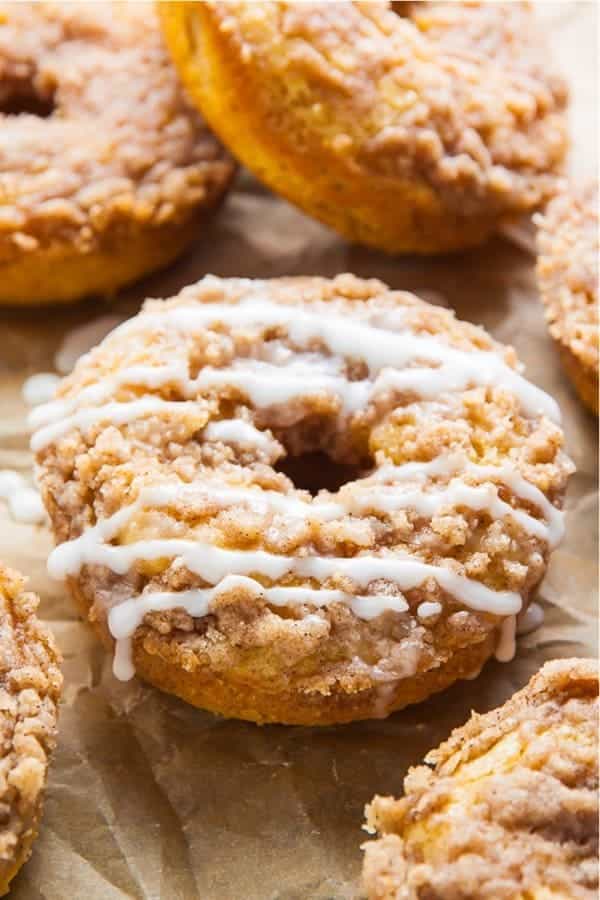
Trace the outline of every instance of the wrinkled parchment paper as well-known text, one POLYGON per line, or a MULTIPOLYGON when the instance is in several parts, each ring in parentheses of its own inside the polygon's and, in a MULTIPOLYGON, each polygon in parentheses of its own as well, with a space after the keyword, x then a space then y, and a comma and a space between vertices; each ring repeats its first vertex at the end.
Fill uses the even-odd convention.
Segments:
MULTIPOLYGON (((532 256, 502 237, 478 252, 437 260, 397 260, 347 244, 242 176, 215 223, 181 263, 111 302, 92 301, 69 309, 0 313, 0 466, 31 471, 20 386, 29 373, 52 370, 56 353, 68 331, 107 314, 123 318, 135 313, 145 295, 167 296, 206 273, 265 277, 292 274, 332 275, 344 271, 379 277, 395 287, 414 290, 433 302, 453 305, 459 317, 483 324, 499 339, 515 345, 531 379, 556 397, 562 408, 569 449, 578 467, 567 496, 567 537, 555 554, 540 594, 546 620, 542 628, 520 640, 516 659, 508 664, 489 663, 476 681, 460 683, 439 697, 383 720, 333 728, 265 727, 219 720, 136 682, 123 685, 112 679, 109 659, 86 626, 78 622, 62 588, 44 574, 51 538, 46 528, 13 523, 0 502, 0 558, 26 573, 42 598, 41 611, 55 631, 64 654, 65 689, 58 750, 52 768, 42 829, 31 859, 14 883, 13 900, 123 900, 336 900, 359 897, 363 807, 374 793, 400 793, 405 772, 474 710, 483 711, 501 703, 550 657, 595 654, 597 583, 597 449, 595 420, 581 407, 561 371, 536 298, 532 256)), ((592 174, 596 166, 595 4, 542 4, 557 50, 573 85, 574 175, 592 174)))

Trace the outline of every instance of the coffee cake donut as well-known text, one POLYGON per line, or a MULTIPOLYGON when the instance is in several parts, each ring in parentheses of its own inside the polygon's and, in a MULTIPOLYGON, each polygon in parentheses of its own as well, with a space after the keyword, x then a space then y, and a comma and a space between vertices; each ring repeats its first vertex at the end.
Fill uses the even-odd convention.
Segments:
POLYGON ((598 223, 598 184, 594 181, 578 191, 564 191, 552 201, 543 217, 539 217, 537 274, 541 296, 545 306, 550 333, 558 345, 565 370, 586 406, 598 415, 599 336, 598 331, 598 260, 599 250, 598 223))
POLYGON ((0 303, 27 304, 74 300, 93 293, 108 293, 172 261, 202 228, 202 221, 223 196, 233 174, 233 163, 184 96, 165 50, 152 3, 32 3, 0 2, 0 303))
POLYGON ((8 891, 10 882, 30 855, 41 817, 43 796, 50 758, 55 745, 58 707, 63 680, 59 669, 60 655, 49 632, 36 617, 38 598, 32 593, 26 592, 24 579, 14 572, 0 565, 0 691, 1 703, 0 726, 1 747, 0 766, 0 896, 8 891))
POLYGON ((574 659, 548 662, 519 693, 497 710, 472 718, 426 758, 427 765, 412 769, 405 780, 403 800, 377 796, 367 809, 369 831, 379 831, 382 837, 365 845, 364 881, 369 900, 564 900, 595 900, 598 895, 598 668, 594 660, 574 659))
POLYGON ((170 2, 159 5, 165 36, 186 87, 213 128, 235 155, 267 185, 350 240, 392 252, 443 252, 480 244, 502 223, 541 204, 554 189, 566 149, 566 86, 556 73, 530 4, 517 3, 237 2, 170 2))
POLYGON ((227 715, 262 721, 328 723, 384 715, 478 670, 495 649, 505 659, 513 650, 515 617, 544 573, 546 555, 562 534, 560 502, 571 465, 564 452, 555 401, 522 377, 513 351, 495 344, 482 329, 455 320, 452 313, 381 284, 345 275, 333 279, 293 278, 262 281, 208 277, 167 301, 149 301, 141 313, 112 332, 62 383, 55 400, 33 412, 32 423, 43 497, 59 544, 50 557, 51 574, 66 578, 82 609, 108 642, 116 638, 115 673, 128 678, 133 672, 199 706, 227 715), (347 484, 312 496, 284 473, 288 463, 319 451, 344 469, 347 484))

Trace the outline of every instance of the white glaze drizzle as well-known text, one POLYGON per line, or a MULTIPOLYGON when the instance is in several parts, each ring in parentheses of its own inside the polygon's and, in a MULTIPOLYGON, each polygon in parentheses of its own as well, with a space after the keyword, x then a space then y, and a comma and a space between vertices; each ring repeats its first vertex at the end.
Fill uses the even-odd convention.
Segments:
POLYGON ((42 372, 29 376, 24 382, 22 386, 22 394, 26 403, 31 406, 36 406, 40 404, 47 404, 52 398, 57 387, 61 380, 59 376, 53 373, 48 373, 42 372))
POLYGON ((456 453, 427 463, 408 463, 403 466, 382 467, 373 477, 354 482, 350 490, 342 489, 328 499, 307 500, 298 496, 263 490, 256 486, 212 484, 206 481, 188 484, 178 482, 143 488, 135 501, 74 539, 58 546, 49 557, 49 569, 55 578, 75 573, 83 562, 62 571, 63 559, 78 559, 81 552, 88 562, 92 562, 97 548, 118 535, 119 531, 139 512, 146 508, 160 508, 177 503, 193 503, 199 509, 212 503, 224 507, 245 503, 264 514, 272 512, 310 520, 329 521, 347 514, 363 515, 367 512, 389 513, 395 510, 414 508, 418 514, 431 516, 446 508, 461 506, 488 513, 492 518, 513 518, 525 531, 554 546, 562 538, 563 514, 551 504, 542 492, 507 465, 501 467, 481 466, 465 461, 464 455, 456 453), (422 482, 433 475, 450 473, 461 469, 475 479, 497 479, 511 487, 517 497, 523 497, 540 508, 546 519, 545 523, 501 500, 496 485, 472 486, 454 478, 444 489, 424 491, 421 487, 407 489, 406 482, 422 482), (380 484, 392 478, 395 484, 380 484))
MULTIPOLYGON (((37 428, 56 423, 61 419, 72 416, 81 406, 86 412, 114 396, 123 385, 142 386, 149 389, 155 389, 171 383, 187 388, 191 381, 188 376, 188 368, 186 364, 173 362, 167 366, 159 366, 137 365, 126 368, 112 375, 105 376, 102 380, 83 387, 75 396, 64 399, 57 399, 34 409, 30 412, 28 421, 31 428, 37 428)), ((163 397, 152 398, 164 403, 163 397)))
POLYGON ((181 364, 158 367, 133 367, 124 370, 108 385, 106 381, 82 390, 75 398, 65 401, 58 400, 33 410, 29 418, 30 427, 38 429, 31 439, 31 448, 36 452, 74 428, 83 430, 103 421, 113 424, 128 424, 138 417, 139 402, 153 400, 152 412, 159 414, 163 412, 186 414, 193 400, 168 401, 156 396, 130 401, 78 408, 81 399, 102 399, 113 395, 118 386, 126 384, 136 386, 142 384, 142 370, 146 369, 143 385, 150 388, 166 384, 178 384, 186 397, 214 388, 235 388, 247 396, 256 408, 265 408, 328 392, 337 397, 344 412, 350 414, 365 408, 372 399, 385 392, 417 393, 422 398, 434 398, 448 391, 457 391, 468 387, 471 380, 466 372, 453 373, 443 368, 411 368, 403 371, 383 370, 375 380, 349 381, 342 375, 312 374, 297 366, 279 366, 255 360, 243 360, 225 369, 204 368, 195 380, 181 376, 181 364))
POLYGON ((436 601, 425 601, 420 603, 417 609, 417 616, 420 618, 425 619, 430 617, 437 616, 442 612, 442 605, 436 601))
MULTIPOLYGON (((379 468, 372 478, 378 481, 390 481, 417 480, 423 482, 435 475, 449 476, 457 472, 479 481, 489 480, 508 487, 515 496, 530 503, 540 510, 545 520, 545 525, 523 511, 514 509, 494 495, 490 495, 490 502, 487 507, 482 507, 494 517, 512 516, 521 526, 523 530, 545 539, 552 548, 558 545, 564 536, 564 513, 553 504, 544 493, 532 483, 525 479, 517 467, 508 461, 499 466, 475 463, 469 460, 460 452, 451 452, 428 463, 407 463, 400 467, 387 465, 379 468)), ((463 498, 463 505, 469 506, 463 498)))
MULTIPOLYGON (((256 359, 238 359, 226 369, 203 368, 193 380, 185 364, 175 361, 165 366, 132 366, 83 389, 74 397, 52 402, 32 413, 31 422, 38 430, 32 439, 32 450, 38 451, 72 429, 85 429, 103 421, 124 425, 147 415, 188 414, 198 394, 214 387, 235 387, 258 408, 264 408, 326 391, 338 396, 343 412, 354 413, 383 391, 414 393, 424 399, 477 386, 503 386, 517 396, 526 414, 560 419, 555 401, 509 366, 494 352, 455 349, 432 336, 386 330, 331 314, 322 309, 310 311, 271 303, 255 297, 236 305, 209 304, 170 308, 136 317, 115 330, 122 335, 149 328, 177 329, 186 333, 217 323, 231 325, 234 329, 282 327, 296 346, 307 347, 317 341, 338 357, 363 359, 372 378, 353 382, 330 366, 323 372, 297 358, 282 366, 256 359), (107 402, 122 386, 153 388, 177 383, 186 399, 176 403, 152 395, 122 402, 107 402)), ((372 597, 308 588, 263 587, 248 576, 259 573, 275 581, 289 573, 322 582, 335 576, 349 576, 360 589, 379 578, 393 582, 401 591, 414 589, 430 578, 473 609, 509 617, 510 626, 503 625, 497 653, 506 657, 522 600, 516 592, 494 590, 445 567, 424 563, 409 556, 289 557, 258 551, 233 551, 200 542, 175 539, 143 540, 119 547, 106 544, 144 503, 167 504, 177 497, 164 488, 145 489, 139 500, 54 550, 48 565, 54 575, 74 574, 85 564, 105 565, 123 575, 136 561, 172 558, 216 587, 200 591, 144 595, 143 602, 149 609, 209 604, 228 576, 244 578, 271 603, 309 602, 316 606, 343 599, 364 619, 390 608, 407 609, 404 599, 392 596, 372 597)), ((399 467, 384 467, 373 480, 386 488, 374 494, 373 482, 362 505, 355 492, 338 492, 333 501, 310 501, 246 487, 200 487, 200 496, 223 504, 245 502, 265 504, 265 508, 291 515, 333 517, 346 512, 387 511, 411 507, 423 515, 432 515, 446 504, 487 511, 494 518, 511 517, 530 534, 553 543, 560 537, 561 515, 541 492, 510 467, 463 465, 462 473, 476 471, 483 478, 498 478, 519 497, 537 506, 545 517, 545 523, 499 499, 497 485, 470 485, 456 478, 442 490, 398 489, 400 483, 418 472, 417 480, 432 474, 437 462, 429 464, 409 464, 402 477, 399 467)), ((205 438, 262 445, 261 432, 243 420, 209 423, 205 438)), ((130 608, 142 604, 138 597, 111 610, 110 623, 128 618, 130 608)), ((117 650, 119 665, 128 656, 122 645, 117 650)))
POLYGON ((249 577, 237 575, 226 575, 214 588, 189 590, 181 592, 154 592, 130 599, 112 608, 108 618, 109 628, 116 642, 113 672, 121 680, 128 680, 135 674, 131 656, 131 638, 148 612, 170 610, 174 608, 182 609, 194 617, 203 617, 209 613, 212 605, 220 596, 235 590, 243 590, 273 606, 291 606, 305 603, 320 608, 335 603, 345 602, 356 615, 365 620, 373 619, 385 611, 405 612, 409 606, 402 597, 372 595, 366 596, 351 595, 338 590, 318 590, 302 587, 277 587, 265 588, 257 581, 249 577))
POLYGON ((246 446, 254 446, 268 451, 275 446, 275 441, 266 433, 243 419, 238 418, 213 421, 209 423, 203 433, 203 437, 208 441, 236 444, 246 446))
POLYGON ((189 414, 191 408, 196 407, 200 413, 203 407, 199 404, 182 403, 175 401, 166 401, 159 397, 149 396, 125 403, 112 402, 100 407, 86 407, 61 420, 54 421, 41 428, 32 435, 30 444, 32 451, 37 452, 63 435, 74 429, 84 429, 92 427, 100 422, 105 421, 115 425, 130 423, 151 415, 177 415, 182 412, 189 414))
POLYGON ((504 619, 500 625, 499 630, 498 642, 495 651, 495 658, 500 662, 509 662, 514 658, 516 650, 516 629, 517 615, 511 615, 504 619))
POLYGON ((39 493, 31 487, 20 473, 12 470, 0 470, 0 498, 6 501, 12 518, 16 521, 31 524, 36 524, 44 521, 46 516, 45 510, 39 493))
POLYGON ((245 504, 264 513, 274 512, 297 518, 330 521, 343 515, 350 510, 343 502, 320 500, 309 501, 296 496, 254 487, 235 486, 203 482, 196 484, 164 484, 144 489, 142 493, 141 502, 130 507, 164 507, 179 501, 193 502, 195 507, 200 508, 215 504, 223 508, 245 504))
POLYGON ((192 380, 184 364, 175 361, 165 366, 132 366, 83 389, 73 398, 58 400, 35 412, 30 419, 32 426, 41 430, 32 438, 32 449, 37 450, 73 428, 85 428, 94 422, 89 409, 84 408, 79 416, 74 411, 84 402, 97 403, 97 419, 121 424, 131 420, 116 411, 112 403, 102 404, 124 384, 154 388, 169 383, 178 384, 188 398, 213 387, 233 386, 246 394, 259 409, 328 390, 339 397, 343 410, 350 413, 365 407, 373 397, 386 391, 413 392, 424 399, 476 386, 502 385, 518 397, 525 412, 531 415, 544 414, 557 422, 561 417, 554 400, 509 366, 494 352, 460 350, 428 335, 389 331, 363 322, 351 322, 344 318, 252 298, 238 305, 209 304, 172 308, 160 313, 144 314, 125 323, 113 332, 122 336, 142 329, 163 327, 192 333, 199 328, 218 323, 239 327, 284 327, 293 343, 304 346, 318 340, 339 357, 363 359, 375 380, 350 382, 343 375, 311 374, 310 367, 293 362, 285 366, 249 359, 236 360, 231 366, 220 369, 206 367, 192 380), (424 359, 438 367, 415 365, 424 359))
POLYGON ((521 607, 521 595, 507 591, 495 591, 482 584, 443 567, 420 562, 410 557, 286 557, 259 551, 234 551, 184 540, 162 541, 141 541, 125 547, 107 547, 94 561, 108 566, 122 575, 134 560, 163 558, 175 552, 182 564, 216 587, 182 592, 154 592, 132 598, 112 608, 109 614, 109 629, 117 641, 114 669, 116 675, 123 679, 132 677, 134 672, 131 660, 131 637, 148 611, 182 608, 195 616, 206 615, 211 602, 224 592, 242 584, 274 605, 310 604, 314 606, 325 606, 334 602, 345 602, 359 618, 369 620, 386 611, 405 612, 408 608, 403 596, 383 595, 354 595, 335 590, 316 590, 310 587, 264 587, 248 575, 256 571, 274 580, 290 573, 321 581, 334 575, 347 575, 362 589, 378 578, 390 579, 402 592, 416 588, 430 577, 445 590, 475 610, 507 616, 512 628, 501 625, 501 635, 496 653, 498 659, 509 658, 510 634, 514 634, 514 620, 521 607), (234 576, 243 577, 243 581, 231 581, 234 576))
POLYGON ((228 574, 250 575, 259 572, 274 581, 290 573, 321 582, 335 576, 347 576, 363 588, 376 579, 385 579, 396 584, 402 590, 414 589, 430 577, 445 590, 458 597, 472 609, 498 615, 517 614, 522 606, 519 593, 507 591, 494 591, 478 581, 463 576, 445 567, 422 562, 408 555, 357 556, 348 558, 315 556, 297 557, 274 554, 261 550, 230 550, 200 541, 181 539, 149 539, 116 546, 87 541, 90 529, 80 540, 59 545, 49 559, 49 574, 59 578, 77 573, 83 564, 104 565, 117 574, 125 574, 135 562, 162 559, 173 559, 211 584, 215 584, 228 574))
MULTIPOLYGON (((130 545, 112 546, 106 544, 141 510, 166 506, 173 503, 193 502, 197 506, 208 500, 223 505, 248 502, 259 507, 302 517, 334 518, 360 506, 354 495, 348 505, 343 502, 343 490, 329 500, 308 500, 254 487, 203 484, 168 484, 143 488, 136 501, 83 533, 80 537, 58 546, 49 557, 49 572, 58 578, 76 574, 84 564, 106 565, 117 573, 125 574, 136 560, 178 557, 181 562, 209 582, 218 584, 232 572, 243 578, 256 571, 275 579, 291 572, 322 581, 336 574, 346 574, 363 587, 376 578, 388 578, 402 590, 410 589, 430 577, 473 608, 501 615, 518 612, 522 601, 517 593, 494 592, 478 582, 459 576, 447 569, 418 562, 410 558, 360 557, 345 559, 310 557, 290 558, 258 551, 231 551, 190 541, 171 539, 140 541, 130 545)), ((510 467, 479 466, 466 460, 462 454, 456 453, 428 462, 382 467, 373 479, 365 479, 366 508, 375 508, 382 500, 387 508, 413 505, 428 512, 437 510, 446 498, 451 503, 473 500, 476 508, 487 508, 492 515, 513 515, 521 512, 524 522, 536 534, 535 522, 546 539, 559 537, 554 530, 561 515, 541 492, 510 467), (496 485, 487 485, 482 493, 469 494, 480 489, 454 481, 442 491, 406 490, 405 484, 421 483, 435 475, 447 475, 461 469, 474 477, 502 477, 515 491, 536 502, 547 513, 546 504, 559 518, 547 525, 499 500, 496 485), (393 477, 395 484, 382 484, 393 477)), ((394 596, 360 597, 338 591, 316 590, 310 587, 265 589, 250 579, 268 602, 287 604, 298 602, 321 606, 334 601, 347 603, 359 617, 370 618, 388 609, 405 609, 405 600, 394 596)), ((135 621, 140 624, 145 611, 183 606, 191 613, 203 597, 207 604, 216 593, 207 590, 196 592, 147 594, 135 621), (193 603, 189 608, 187 602, 191 596, 193 603)), ((131 671, 129 644, 132 632, 118 641, 115 663, 116 671, 131 671)), ((498 656, 511 658, 510 626, 501 633, 498 656)), ((423 618, 439 614, 442 606, 436 602, 423 602, 416 613, 423 618)), ((119 621, 119 607, 115 607, 110 622, 119 621)), ((139 597, 126 601, 128 610, 138 602, 139 597)))
POLYGON ((220 323, 236 327, 284 327, 294 343, 302 347, 315 340, 320 341, 335 355, 364 360, 372 374, 388 368, 397 369, 419 360, 439 363, 441 367, 456 370, 455 384, 461 383, 461 387, 446 387, 447 391, 461 389, 471 381, 476 385, 502 385, 518 396, 525 411, 532 415, 544 414, 555 420, 561 419, 555 400, 505 363, 497 353, 489 351, 463 350, 453 347, 431 336, 376 327, 341 316, 333 316, 326 311, 326 304, 314 311, 270 302, 262 299, 256 293, 239 304, 199 304, 169 308, 130 320, 116 329, 114 333, 126 333, 155 326, 161 326, 191 333, 210 324, 220 323), (458 370, 463 370, 463 377, 458 376, 458 370))

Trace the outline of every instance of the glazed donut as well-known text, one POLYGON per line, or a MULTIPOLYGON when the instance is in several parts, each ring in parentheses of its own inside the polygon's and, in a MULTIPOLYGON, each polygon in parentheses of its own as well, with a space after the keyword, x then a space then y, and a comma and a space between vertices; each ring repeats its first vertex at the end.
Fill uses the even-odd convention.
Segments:
POLYGON ((364 881, 369 900, 458 900, 596 900, 598 893, 598 666, 594 660, 573 659, 550 661, 502 707, 482 716, 474 714, 466 725, 455 730, 448 740, 425 758, 428 765, 411 769, 404 783, 405 798, 376 797, 367 809, 369 831, 379 831, 382 837, 365 845, 364 881))
POLYGON ((141 3, 30 3, 0 2, 0 303, 27 304, 75 300, 88 294, 106 294, 172 261, 198 233, 205 218, 222 197, 235 171, 232 161, 184 97, 162 43, 153 5, 141 3))
POLYGON ((0 565, 0 655, 1 663, 0 686, 2 709, 0 720, 1 743, 0 776, 0 896, 8 891, 10 882, 30 855, 41 817, 43 796, 51 754, 55 745, 58 708, 62 686, 60 656, 51 634, 36 617, 38 598, 32 593, 26 592, 24 579, 16 573, 0 565))
POLYGON ((598 415, 599 338, 598 333, 598 259, 599 249, 598 226, 598 185, 595 181, 577 192, 564 191, 551 202, 543 217, 539 217, 537 274, 540 293, 545 307, 550 333, 558 345, 565 370, 585 405, 598 415))
POLYGON ((478 671, 495 649, 502 659, 513 655, 515 617, 542 576, 548 551, 562 536, 560 501, 571 466, 563 451, 555 401, 520 376, 513 351, 496 345, 480 328, 456 321, 451 313, 381 284, 345 275, 334 279, 294 278, 264 281, 207 277, 168 301, 149 301, 140 314, 117 328, 64 379, 53 402, 34 410, 32 447, 39 463, 42 492, 59 544, 48 561, 51 574, 67 581, 80 606, 108 642, 116 641, 115 672, 124 679, 134 674, 203 708, 260 722, 327 723, 384 715, 478 671), (311 495, 289 476, 289 460, 314 462, 319 451, 343 470, 345 485, 311 495))
POLYGON ((566 85, 555 73, 531 9, 524 3, 411 3, 322 3, 170 2, 159 6, 166 40, 184 82, 213 129, 240 160, 270 187, 350 240, 392 252, 436 253, 481 244, 499 224, 538 205, 553 191, 566 149, 566 85))

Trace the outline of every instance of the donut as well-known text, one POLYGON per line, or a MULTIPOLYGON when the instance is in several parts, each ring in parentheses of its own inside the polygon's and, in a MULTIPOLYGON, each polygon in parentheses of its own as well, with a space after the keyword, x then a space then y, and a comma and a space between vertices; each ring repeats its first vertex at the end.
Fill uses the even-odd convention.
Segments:
POLYGON ((187 88, 211 126, 242 163, 271 188, 350 240, 392 253, 433 253, 453 251, 482 243, 497 226, 539 205, 554 191, 567 145, 565 110, 568 91, 556 72, 528 3, 384 3, 168 2, 159 6, 166 42, 187 88))
POLYGON ((598 335, 598 258, 599 250, 598 225, 598 182, 591 182, 578 190, 566 189, 552 201, 543 216, 538 217, 538 255, 537 272, 539 289, 544 306, 551 336, 557 343, 564 368, 584 404, 597 415, 598 403, 599 340, 598 335))
POLYGON ((123 679, 134 674, 198 706, 228 716, 263 722, 323 724, 384 715, 478 671, 492 653, 509 660, 514 650, 515 620, 544 572, 546 558, 562 534, 561 499, 572 465, 563 451, 557 404, 520 374, 514 352, 493 342, 482 329, 455 320, 452 313, 380 283, 344 275, 331 279, 307 277, 263 280, 205 278, 167 301, 148 301, 140 314, 119 326, 63 380, 53 401, 32 411, 32 447, 39 465, 42 494, 58 544, 48 560, 52 576, 65 579, 80 608, 108 644, 115 644, 114 672, 123 679))
POLYGON ((526 686, 501 707, 483 716, 474 714, 465 725, 455 730, 449 739, 426 757, 426 766, 413 767, 404 781, 404 798, 376 797, 367 809, 369 831, 378 831, 381 837, 365 844, 364 879, 368 900, 555 900, 596 900, 598 893, 598 666, 594 660, 574 659, 547 662, 526 686))
POLYGON ((58 708, 62 686, 59 652, 50 633, 37 618, 38 597, 25 589, 25 581, 20 575, 0 564, 0 656, 1 662, 0 683, 1 707, 0 727, 1 739, 0 774, 0 896, 9 890, 9 884, 29 856, 41 819, 43 797, 50 759, 55 746, 58 708))
POLYGON ((108 294, 173 260, 201 230, 204 221, 223 196, 235 169, 232 161, 185 98, 164 47, 152 3, 28 3, 0 2, 0 304, 35 304, 73 301, 90 294, 108 294))

